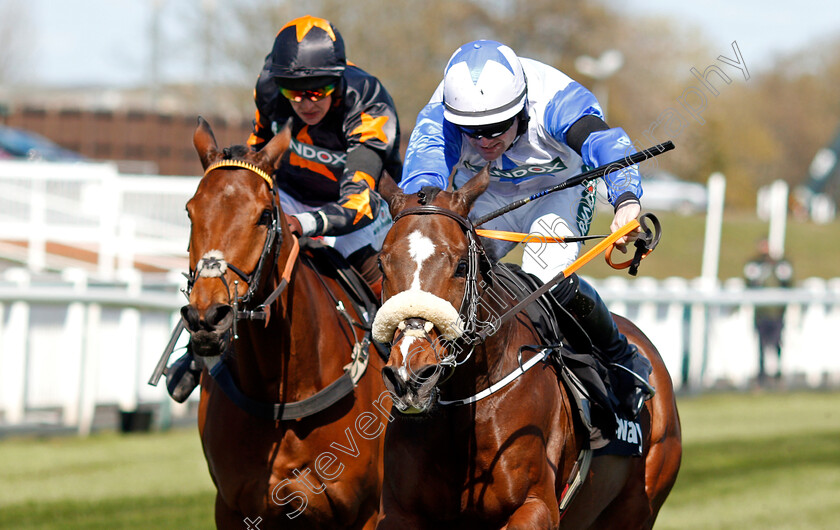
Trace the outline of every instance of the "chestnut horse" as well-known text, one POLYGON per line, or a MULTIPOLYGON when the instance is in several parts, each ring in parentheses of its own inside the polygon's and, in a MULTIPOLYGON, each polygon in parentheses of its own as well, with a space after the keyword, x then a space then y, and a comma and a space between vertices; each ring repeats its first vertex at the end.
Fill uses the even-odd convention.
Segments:
POLYGON ((190 242, 189 304, 181 310, 194 354, 203 361, 198 425, 206 460, 216 489, 215 516, 218 528, 373 528, 378 512, 382 472, 382 436, 388 416, 375 407, 386 393, 380 377, 382 361, 358 324, 364 322, 335 279, 317 271, 288 228, 271 175, 288 144, 289 134, 276 135, 259 153, 240 146, 220 150, 208 124, 201 117, 193 139, 205 173, 187 207, 192 226, 190 242))
POLYGON ((382 373, 399 413, 385 431, 385 478, 378 529, 559 528, 650 528, 675 481, 681 457, 680 425, 670 377, 655 347, 630 321, 615 317, 621 331, 643 352, 655 368, 651 380, 658 392, 646 405, 639 420, 645 431, 642 457, 599 456, 587 462, 584 456, 590 434, 575 428, 575 406, 544 349, 521 347, 540 343, 533 324, 521 312, 508 320, 498 316, 516 301, 502 290, 486 297, 491 285, 478 238, 467 216, 474 201, 486 188, 490 179, 486 168, 456 192, 423 189, 418 194, 404 195, 397 187, 382 185, 381 193, 388 199, 394 221, 379 257, 384 274, 383 293, 385 300, 374 322, 374 339, 392 343, 391 356, 382 373), (577 469, 588 469, 583 485, 562 513, 558 506, 577 469), (475 331, 481 322, 494 325, 483 337, 475 331))

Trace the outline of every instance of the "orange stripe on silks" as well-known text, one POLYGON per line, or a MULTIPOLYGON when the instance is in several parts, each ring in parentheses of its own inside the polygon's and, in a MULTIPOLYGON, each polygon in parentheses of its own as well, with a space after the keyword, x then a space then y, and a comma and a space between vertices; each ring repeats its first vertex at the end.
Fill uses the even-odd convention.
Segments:
POLYGON ((368 174, 362 171, 356 170, 352 178, 352 181, 355 182, 363 181, 367 184, 369 188, 374 189, 375 187, 375 182, 373 178, 368 174))
MULTIPOLYGON (((294 153, 290 153, 290 164, 300 167, 308 169, 329 179, 337 182, 337 178, 324 164, 305 159, 294 153)), ((312 140, 308 133, 308 125, 305 125, 297 135, 297 139, 312 146, 313 144, 312 140)))
POLYGON ((563 272, 566 277, 575 272, 582 266, 590 261, 597 255, 613 245, 618 240, 641 226, 637 220, 633 220, 623 226, 606 238, 597 244, 585 254, 577 259, 569 266, 563 272))
POLYGON ((380 116, 375 118, 367 113, 362 113, 361 116, 362 123, 353 130, 350 135, 361 134, 360 142, 364 143, 366 141, 372 138, 378 139, 384 143, 388 143, 388 138, 384 132, 383 128, 388 119, 388 116, 380 116))
POLYGON ((487 229, 476 229, 476 233, 481 236, 493 239, 515 242, 522 243, 531 243, 535 242, 542 243, 561 243, 565 242, 565 238, 559 237, 553 237, 537 234, 526 234, 522 233, 487 229))

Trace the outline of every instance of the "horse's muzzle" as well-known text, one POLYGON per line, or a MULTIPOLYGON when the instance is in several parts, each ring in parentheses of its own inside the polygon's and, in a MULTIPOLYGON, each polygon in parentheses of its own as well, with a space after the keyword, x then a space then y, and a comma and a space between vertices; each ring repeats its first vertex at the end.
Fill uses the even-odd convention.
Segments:
POLYGON ((415 414, 428 412, 434 406, 438 393, 436 388, 442 372, 442 365, 426 365, 415 373, 408 374, 405 369, 396 369, 390 366, 383 367, 382 374, 385 386, 391 395, 397 410, 405 414, 415 414))
POLYGON ((225 304, 213 304, 202 315, 192 304, 182 307, 181 314, 190 335, 191 350, 195 356, 218 356, 226 350, 229 344, 230 331, 233 325, 234 315, 232 306, 225 304))

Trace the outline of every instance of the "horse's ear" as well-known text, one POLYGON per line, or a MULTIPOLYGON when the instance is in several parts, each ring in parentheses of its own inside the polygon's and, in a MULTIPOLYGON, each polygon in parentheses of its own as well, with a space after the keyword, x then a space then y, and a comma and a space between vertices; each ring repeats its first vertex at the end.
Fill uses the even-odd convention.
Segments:
POLYGON ((468 215, 473 203, 487 188, 489 184, 489 165, 486 165, 482 170, 468 181, 467 183, 454 193, 454 202, 457 206, 461 215, 468 215))
POLYGON ((289 147, 291 140, 291 120, 288 120, 280 132, 273 137, 260 151, 260 155, 262 156, 265 164, 277 170, 281 156, 289 147))
POLYGON ((396 215, 397 212, 401 210, 405 202, 405 196, 395 180, 387 171, 383 171, 382 175, 379 182, 378 191, 381 196, 389 203, 389 210, 392 216, 396 215))
POLYGON ((207 121, 199 115, 197 128, 194 134, 193 142, 201 161, 204 170, 219 156, 218 145, 211 128, 207 121))

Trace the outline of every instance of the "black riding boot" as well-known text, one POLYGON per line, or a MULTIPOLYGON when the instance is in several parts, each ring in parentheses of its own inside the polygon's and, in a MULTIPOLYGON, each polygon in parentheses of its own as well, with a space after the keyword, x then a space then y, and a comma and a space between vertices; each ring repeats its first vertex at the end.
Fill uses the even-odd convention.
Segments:
POLYGON ((167 390, 170 395, 176 402, 181 403, 185 402, 200 381, 201 367, 200 362, 194 358, 188 346, 187 353, 175 361, 166 370, 166 382, 167 390))
POLYGON ((607 364, 614 377, 615 386, 614 390, 619 400, 620 412, 626 415, 628 419, 634 419, 642 409, 645 401, 654 395, 655 391, 648 381, 652 370, 650 362, 638 352, 636 346, 629 343, 624 335, 620 332, 607 307, 594 288, 575 274, 558 286, 560 292, 555 293, 560 303, 577 321, 588 336, 594 348, 599 351, 602 362, 607 364))

